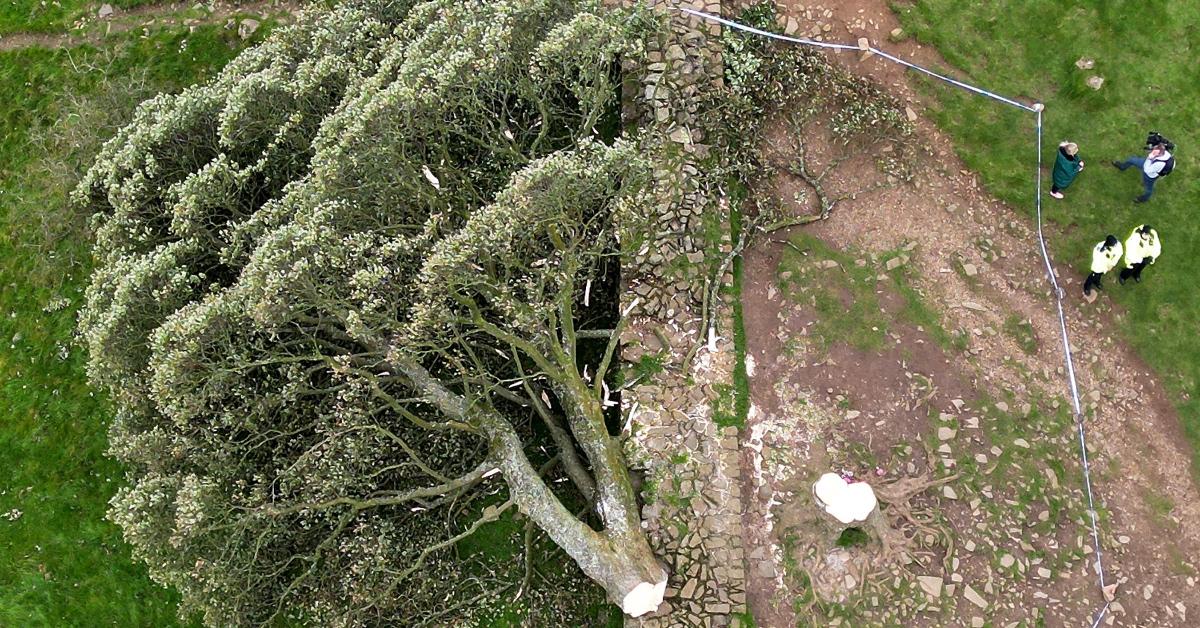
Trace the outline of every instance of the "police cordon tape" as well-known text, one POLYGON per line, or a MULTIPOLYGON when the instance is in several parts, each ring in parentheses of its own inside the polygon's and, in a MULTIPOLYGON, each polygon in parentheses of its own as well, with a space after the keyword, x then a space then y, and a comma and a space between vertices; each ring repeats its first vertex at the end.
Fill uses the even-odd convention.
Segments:
POLYGON ((930 70, 870 46, 840 44, 786 36, 745 25, 714 15, 684 7, 673 7, 678 11, 737 30, 780 41, 826 49, 870 52, 888 60, 968 91, 1026 111, 1036 115, 1036 151, 1035 202, 1037 221, 1037 235, 1048 278, 1054 293, 1064 355, 1068 387, 1072 400, 1073 416, 1077 429, 1089 515, 1095 553, 1094 569, 1097 575, 1100 591, 1105 604, 1094 617, 1090 625, 1097 628, 1110 608, 1113 592, 1106 583, 1088 457, 1083 413, 1081 407, 1063 304, 1065 293, 1058 284, 1044 238, 1042 208, 1042 179, 1043 103, 1027 105, 930 70))

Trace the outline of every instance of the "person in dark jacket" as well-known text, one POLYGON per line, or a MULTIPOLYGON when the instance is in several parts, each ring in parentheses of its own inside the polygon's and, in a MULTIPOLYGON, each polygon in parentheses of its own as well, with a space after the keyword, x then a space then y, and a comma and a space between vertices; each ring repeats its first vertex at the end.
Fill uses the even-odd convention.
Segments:
POLYGON ((1051 196, 1057 199, 1065 198, 1061 192, 1071 185, 1078 174, 1084 168, 1084 163, 1078 154, 1078 145, 1072 142, 1064 141, 1059 145, 1052 174, 1053 184, 1050 192, 1051 196))

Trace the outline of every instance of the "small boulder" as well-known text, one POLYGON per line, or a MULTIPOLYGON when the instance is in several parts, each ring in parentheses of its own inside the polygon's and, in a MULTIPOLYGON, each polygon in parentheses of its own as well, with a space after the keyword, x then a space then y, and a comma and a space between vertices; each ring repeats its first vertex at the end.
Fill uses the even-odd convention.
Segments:
POLYGON ((988 606, 988 602, 976 591, 969 585, 966 585, 964 589, 964 597, 970 602, 982 609, 986 609, 988 606))
POLYGON ((104 4, 98 9, 97 16, 101 19, 105 19, 113 15, 115 11, 114 7, 110 4, 104 4))
POLYGON ((245 40, 250 38, 260 26, 260 21, 248 18, 247 18, 241 20, 238 26, 238 34, 241 39, 245 40))
POLYGON ((1076 67, 1082 70, 1088 70, 1093 68, 1095 64, 1095 60, 1090 58, 1082 57, 1075 62, 1076 67))
POLYGON ((932 599, 936 599, 941 596, 943 584, 943 578, 936 576, 917 576, 918 582, 922 590, 932 599))
POLYGON ((1094 90, 1100 90, 1104 82, 1103 78, 1099 76, 1093 75, 1087 79, 1086 84, 1094 90))

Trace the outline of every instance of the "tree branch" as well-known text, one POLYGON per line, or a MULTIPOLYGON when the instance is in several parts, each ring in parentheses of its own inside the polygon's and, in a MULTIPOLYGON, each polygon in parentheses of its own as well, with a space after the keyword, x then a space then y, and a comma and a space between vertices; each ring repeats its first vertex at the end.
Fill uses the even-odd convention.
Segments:
POLYGON ((271 505, 257 512, 273 517, 279 517, 306 511, 315 511, 326 510, 340 506, 348 506, 355 513, 372 508, 399 505, 419 499, 441 496, 479 481, 488 473, 497 469, 495 463, 485 460, 469 473, 440 484, 411 490, 400 495, 365 499, 357 499, 350 497, 339 497, 319 502, 307 502, 280 508, 271 505))

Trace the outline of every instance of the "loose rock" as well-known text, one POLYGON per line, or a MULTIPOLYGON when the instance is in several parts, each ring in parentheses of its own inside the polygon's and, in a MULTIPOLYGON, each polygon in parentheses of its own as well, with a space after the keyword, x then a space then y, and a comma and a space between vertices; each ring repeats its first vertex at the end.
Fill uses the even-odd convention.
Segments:
POLYGON ((260 22, 253 19, 247 18, 240 21, 238 28, 238 34, 241 39, 245 40, 250 38, 258 28, 260 26, 260 22))

